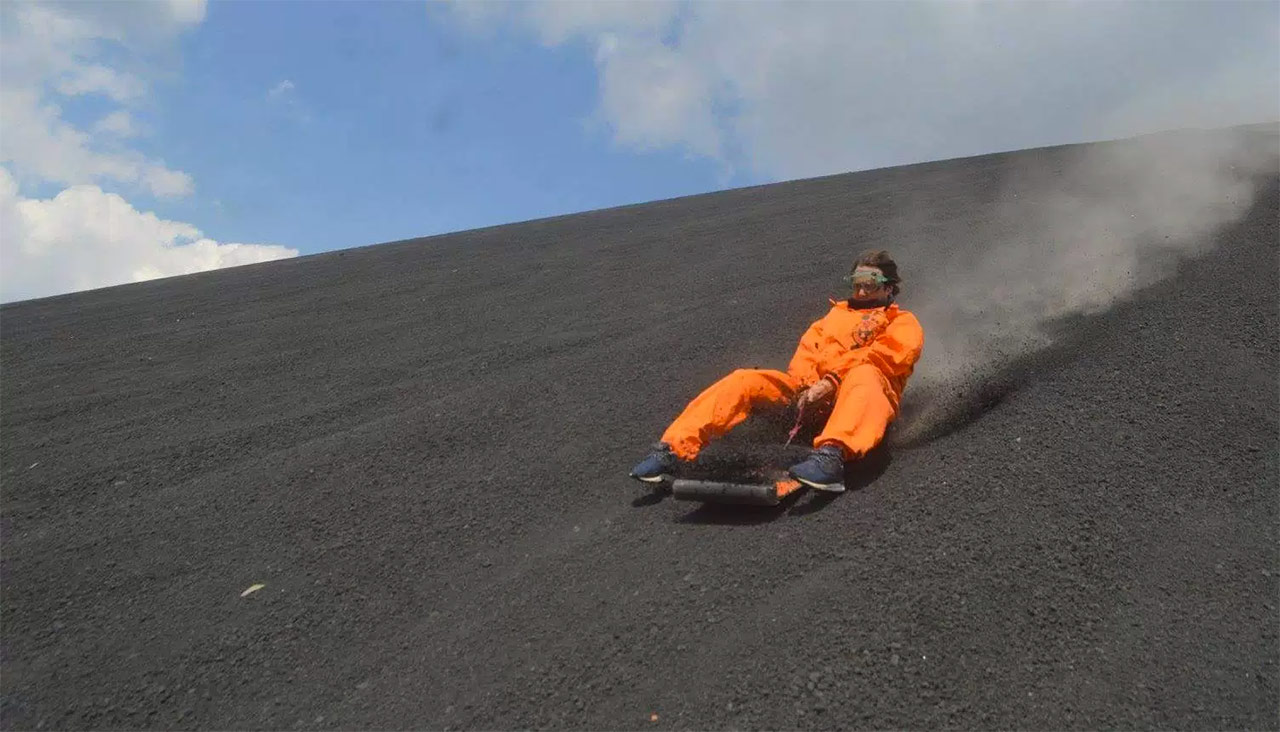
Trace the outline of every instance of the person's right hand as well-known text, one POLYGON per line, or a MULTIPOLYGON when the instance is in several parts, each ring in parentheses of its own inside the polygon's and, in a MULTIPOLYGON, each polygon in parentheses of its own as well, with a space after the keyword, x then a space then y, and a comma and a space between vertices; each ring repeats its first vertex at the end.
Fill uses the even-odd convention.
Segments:
POLYGON ((828 397, 834 390, 834 386, 829 380, 823 379, 801 392, 796 403, 802 407, 808 404, 820 401, 828 397))

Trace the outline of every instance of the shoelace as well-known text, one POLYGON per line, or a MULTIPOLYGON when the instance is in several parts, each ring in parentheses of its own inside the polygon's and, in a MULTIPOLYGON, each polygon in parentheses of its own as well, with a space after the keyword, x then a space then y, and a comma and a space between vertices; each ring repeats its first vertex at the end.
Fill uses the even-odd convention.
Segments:
POLYGON ((809 457, 820 464, 824 471, 832 472, 836 472, 843 468, 844 462, 842 457, 825 452, 821 450, 817 450, 809 457))

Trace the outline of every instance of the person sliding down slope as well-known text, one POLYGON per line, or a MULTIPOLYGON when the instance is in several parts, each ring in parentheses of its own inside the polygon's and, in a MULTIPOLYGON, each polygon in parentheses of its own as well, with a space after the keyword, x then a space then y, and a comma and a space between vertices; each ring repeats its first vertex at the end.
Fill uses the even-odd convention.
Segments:
POLYGON ((787 471, 794 479, 815 489, 842 492, 845 461, 861 457, 881 442, 889 424, 896 418, 901 395, 923 349, 923 328, 915 316, 895 303, 901 283, 896 264, 887 251, 868 251, 858 257, 851 271, 852 298, 831 301, 830 312, 807 328, 785 372, 765 369, 738 369, 721 379, 692 400, 661 437, 651 454, 634 467, 629 477, 654 484, 670 480, 679 461, 693 461, 704 446, 747 419, 753 409, 765 404, 786 404, 794 400, 798 407, 825 402, 835 395, 835 404, 807 459, 787 471))

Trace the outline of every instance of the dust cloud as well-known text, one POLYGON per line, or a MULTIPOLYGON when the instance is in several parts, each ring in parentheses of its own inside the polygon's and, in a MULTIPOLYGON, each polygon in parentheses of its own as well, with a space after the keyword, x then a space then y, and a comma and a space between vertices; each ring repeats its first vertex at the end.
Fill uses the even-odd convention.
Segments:
POLYGON ((1096 314, 1173 273, 1179 263, 1215 247, 1215 232, 1245 216, 1265 178, 1280 170, 1280 125, 1267 124, 1212 131, 1186 130, 1068 149, 1056 164, 1045 164, 1049 158, 1038 156, 1006 176, 993 203, 982 208, 993 215, 970 230, 975 241, 955 246, 913 290, 912 307, 926 329, 926 350, 907 390, 892 440, 898 446, 919 443, 946 433, 976 417, 1026 377, 1028 357, 1056 343, 1056 325, 1068 317, 1096 314))

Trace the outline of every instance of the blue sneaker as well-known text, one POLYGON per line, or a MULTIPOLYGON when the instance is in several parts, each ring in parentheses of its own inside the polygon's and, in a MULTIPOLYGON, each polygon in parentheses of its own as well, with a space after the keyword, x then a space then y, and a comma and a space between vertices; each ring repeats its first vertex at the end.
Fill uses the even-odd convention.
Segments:
POLYGON ((805 461, 791 467, 788 472, 793 478, 806 485, 817 490, 839 493, 846 490, 843 483, 845 462, 842 450, 836 445, 827 444, 813 451, 805 461))
POLYGON ((671 479, 672 474, 678 463, 678 458, 667 443, 659 442, 654 445, 653 452, 632 469, 630 477, 649 483, 660 483, 671 479))

